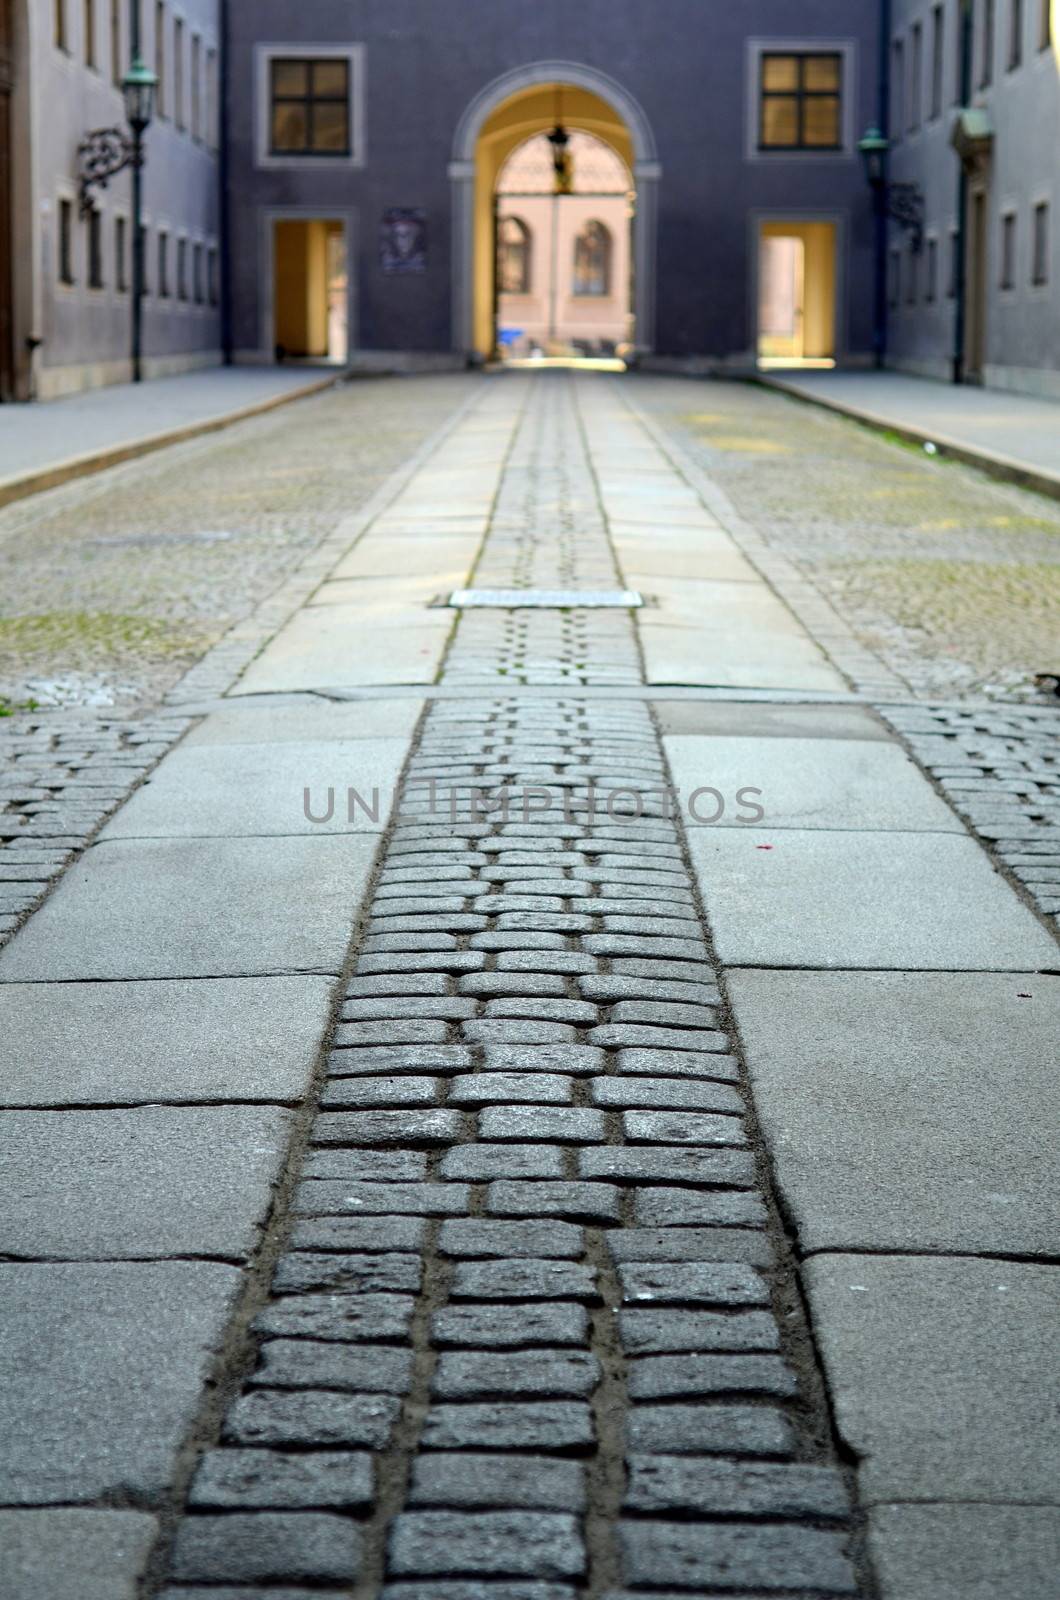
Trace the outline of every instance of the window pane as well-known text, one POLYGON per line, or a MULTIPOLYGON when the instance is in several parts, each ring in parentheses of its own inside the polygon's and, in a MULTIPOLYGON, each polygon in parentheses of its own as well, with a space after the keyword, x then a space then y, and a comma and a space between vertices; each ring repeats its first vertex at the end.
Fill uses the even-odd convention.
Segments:
POLYGON ((344 61, 318 61, 313 64, 313 94, 319 97, 336 97, 345 98, 347 94, 348 62, 344 61))
POLYGON ((284 103, 274 107, 272 119, 272 148, 277 151, 304 151, 307 146, 307 122, 306 107, 297 103, 284 103))
POLYGON ((793 56, 783 56, 767 55, 762 58, 762 87, 767 90, 792 90, 798 87, 798 59, 793 56))
POLYGON ((764 100, 762 106, 762 145, 767 146, 792 146, 798 144, 798 100, 794 97, 770 97, 764 100))
POLYGON ((289 60, 275 60, 272 64, 272 72, 273 94, 281 96, 305 96, 308 92, 308 65, 305 61, 289 60))
POLYGON ((347 110, 344 103, 333 103, 325 102, 315 104, 313 114, 313 135, 312 148, 317 151, 332 152, 344 152, 347 148, 348 126, 347 110))
POLYGON ((804 87, 809 90, 838 90, 840 86, 840 63, 837 56, 806 56, 804 60, 804 87))
POLYGON ((807 99, 804 103, 803 143, 810 147, 829 147, 839 145, 839 99, 831 96, 822 96, 807 99))

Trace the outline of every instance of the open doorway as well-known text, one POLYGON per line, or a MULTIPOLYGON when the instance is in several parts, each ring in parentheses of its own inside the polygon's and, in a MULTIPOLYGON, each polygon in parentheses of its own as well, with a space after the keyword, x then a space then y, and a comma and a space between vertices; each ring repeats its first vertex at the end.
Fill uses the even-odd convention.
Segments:
POLYGON ((834 366, 836 339, 836 230, 835 223, 773 220, 760 223, 758 245, 757 359, 761 367, 834 366))
POLYGON ((341 221, 323 218, 277 220, 274 224, 274 343, 277 360, 297 360, 345 364, 348 357, 348 265, 345 227, 341 221))
POLYGON ((634 211, 633 180, 627 165, 610 145, 586 131, 565 129, 559 111, 552 134, 538 133, 511 151, 498 176, 495 199, 495 348, 503 360, 623 359, 633 347, 631 231, 634 211))

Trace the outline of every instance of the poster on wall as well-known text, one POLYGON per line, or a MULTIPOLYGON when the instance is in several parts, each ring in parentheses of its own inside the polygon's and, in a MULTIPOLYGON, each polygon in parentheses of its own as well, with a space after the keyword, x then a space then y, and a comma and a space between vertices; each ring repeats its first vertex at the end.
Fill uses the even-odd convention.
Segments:
POLYGON ((426 228, 424 211, 419 208, 392 207, 384 211, 380 231, 380 260, 382 271, 390 275, 421 274, 426 271, 426 228))

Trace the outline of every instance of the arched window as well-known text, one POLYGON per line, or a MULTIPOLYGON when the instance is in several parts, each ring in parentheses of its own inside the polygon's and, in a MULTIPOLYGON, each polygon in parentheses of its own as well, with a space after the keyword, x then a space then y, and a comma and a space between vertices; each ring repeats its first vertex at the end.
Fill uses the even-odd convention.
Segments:
POLYGON ((599 220, 588 220, 576 237, 574 248, 574 278, 573 293, 577 296, 606 296, 610 294, 612 250, 611 231, 599 220))
POLYGON ((529 294, 531 286, 531 236, 529 228, 522 220, 514 216, 505 216, 500 221, 498 233, 498 262, 499 284, 501 292, 512 294, 529 294))

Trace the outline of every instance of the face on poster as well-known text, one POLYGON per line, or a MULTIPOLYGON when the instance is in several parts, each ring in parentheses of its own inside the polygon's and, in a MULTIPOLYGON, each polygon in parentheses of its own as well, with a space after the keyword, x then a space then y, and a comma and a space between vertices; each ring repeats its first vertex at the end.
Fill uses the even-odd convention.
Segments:
POLYGON ((383 212, 380 231, 380 259, 383 272, 390 274, 424 273, 426 269, 426 234, 425 215, 422 209, 392 207, 383 212))

